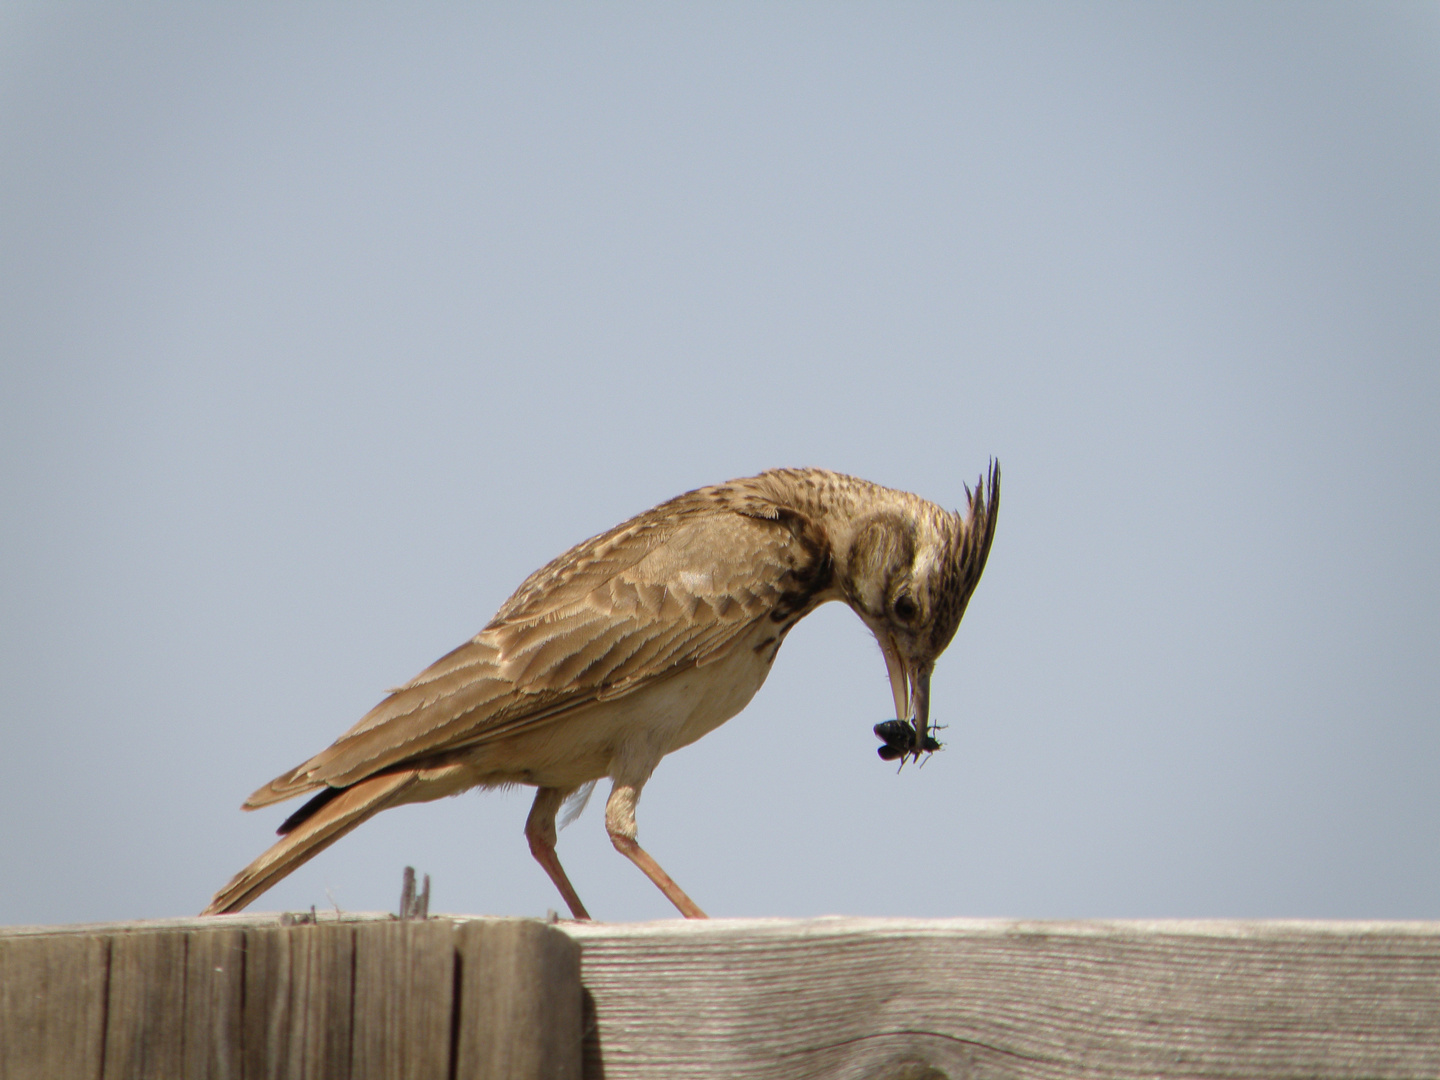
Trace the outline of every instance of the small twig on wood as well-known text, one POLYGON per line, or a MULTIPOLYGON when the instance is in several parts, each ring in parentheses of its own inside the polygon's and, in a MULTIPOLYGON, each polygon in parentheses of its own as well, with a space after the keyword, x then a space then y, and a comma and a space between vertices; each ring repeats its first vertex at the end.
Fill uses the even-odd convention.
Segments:
POLYGON ((424 875, 423 888, 417 896, 414 867, 406 866, 403 873, 401 898, 398 917, 402 920, 423 920, 427 918, 430 895, 430 875, 424 875))

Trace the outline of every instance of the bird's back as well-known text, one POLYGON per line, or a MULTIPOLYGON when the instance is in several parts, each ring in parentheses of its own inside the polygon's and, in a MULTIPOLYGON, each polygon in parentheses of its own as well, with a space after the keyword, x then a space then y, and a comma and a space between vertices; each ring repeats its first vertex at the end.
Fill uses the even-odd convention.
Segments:
POLYGON ((246 807, 262 806, 325 786, 340 787, 396 766, 533 733, 538 727, 558 723, 595 703, 618 700, 690 670, 718 663, 736 649, 750 649, 768 665, 791 625, 830 595, 829 541, 807 497, 840 477, 817 470, 782 470, 686 493, 581 543, 530 575, 480 633, 394 690, 331 747, 252 794, 246 807))

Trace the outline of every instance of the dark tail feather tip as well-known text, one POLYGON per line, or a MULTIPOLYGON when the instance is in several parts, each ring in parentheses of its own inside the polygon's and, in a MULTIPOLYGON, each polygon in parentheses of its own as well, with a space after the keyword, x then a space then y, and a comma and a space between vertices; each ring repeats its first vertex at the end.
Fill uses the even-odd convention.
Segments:
POLYGON ((345 788, 327 786, 284 820, 277 830, 277 835, 283 836, 288 834, 311 817, 327 804, 343 792, 345 788))

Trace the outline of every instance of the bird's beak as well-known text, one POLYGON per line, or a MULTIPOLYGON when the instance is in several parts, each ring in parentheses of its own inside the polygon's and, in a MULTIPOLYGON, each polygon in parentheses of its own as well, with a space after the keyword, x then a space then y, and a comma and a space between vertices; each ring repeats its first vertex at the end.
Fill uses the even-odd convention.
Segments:
POLYGON ((929 732, 928 723, 930 699, 930 669, 928 665, 915 670, 912 680, 911 704, 913 711, 913 723, 917 733, 917 744, 916 756, 917 760, 925 746, 929 732))
POLYGON ((928 665, 911 668, 904 659, 891 634, 882 630, 876 634, 884 657, 891 686, 896 718, 912 722, 917 734, 917 759, 929 733, 928 719, 929 713, 930 669, 928 665))
POLYGON ((879 630, 876 635, 883 654, 892 691, 896 719, 909 720, 910 689, 907 669, 891 634, 883 630, 879 630))

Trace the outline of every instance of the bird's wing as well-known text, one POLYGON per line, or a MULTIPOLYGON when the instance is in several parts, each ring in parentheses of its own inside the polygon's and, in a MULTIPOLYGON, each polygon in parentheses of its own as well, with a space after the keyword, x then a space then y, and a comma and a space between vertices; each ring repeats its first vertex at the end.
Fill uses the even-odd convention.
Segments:
POLYGON ((265 805, 323 785, 342 787, 401 763, 491 741, 552 720, 595 701, 617 699, 682 670, 722 658, 758 620, 773 618, 778 624, 803 613, 828 570, 826 547, 808 520, 792 512, 721 505, 712 499, 692 506, 665 504, 571 550, 526 580, 484 631, 391 693, 330 748, 251 795, 246 807, 265 805))

